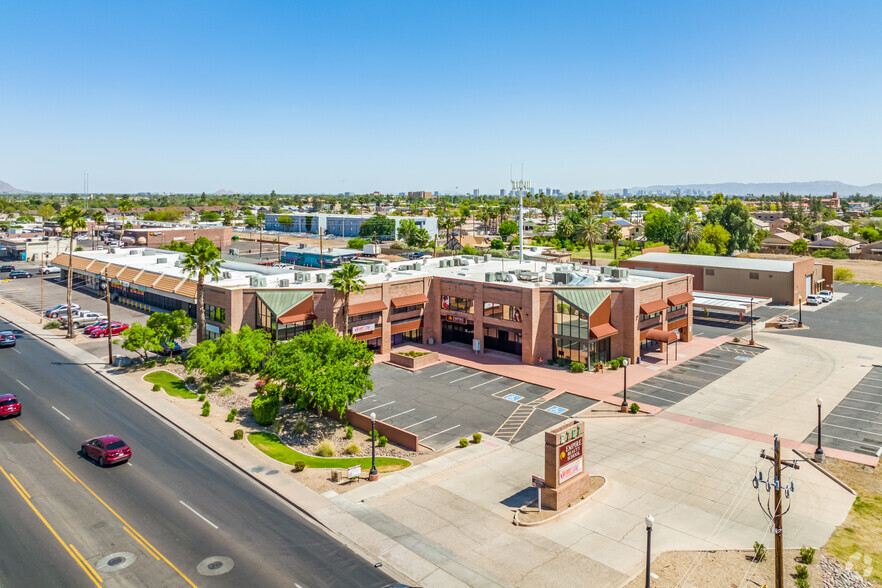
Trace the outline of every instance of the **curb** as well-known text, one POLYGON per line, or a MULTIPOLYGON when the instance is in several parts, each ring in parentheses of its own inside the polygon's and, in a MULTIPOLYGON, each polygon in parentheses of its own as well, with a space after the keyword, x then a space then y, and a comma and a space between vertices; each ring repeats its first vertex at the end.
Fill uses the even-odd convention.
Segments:
POLYGON ((603 479, 603 484, 592 493, 586 497, 582 497, 576 507, 569 507, 546 519, 531 523, 519 521, 517 513, 522 512, 526 505, 523 506, 515 510, 513 520, 513 524, 517 527, 533 527, 542 525, 555 520, 563 515, 568 514, 576 510, 580 506, 586 503, 585 501, 593 497, 606 487, 607 483, 606 477, 601 475, 596 476, 603 479))
POLYGON ((857 492, 824 468, 822 467, 812 459, 807 457, 800 451, 796 449, 792 449, 791 451, 799 456, 817 470, 854 496, 857 496, 857 492))

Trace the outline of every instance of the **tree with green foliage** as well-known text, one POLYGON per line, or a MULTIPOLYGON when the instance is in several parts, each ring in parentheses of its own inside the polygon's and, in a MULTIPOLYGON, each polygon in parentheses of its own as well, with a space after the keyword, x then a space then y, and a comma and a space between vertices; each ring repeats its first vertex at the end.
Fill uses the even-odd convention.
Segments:
POLYGON ((715 246, 703 240, 701 240, 693 247, 689 253, 696 255, 715 255, 718 253, 715 246))
POLYGON ((357 265, 347 263, 334 270, 329 281, 329 285, 336 290, 337 294, 343 298, 342 314, 343 320, 343 330, 347 335, 349 332, 348 324, 349 320, 349 303, 350 297, 353 292, 360 293, 364 291, 365 280, 360 276, 361 270, 357 265))
POLYGON ((206 275, 210 276, 216 281, 220 278, 221 255, 220 251, 213 242, 204 236, 200 236, 193 243, 182 259, 182 268, 187 278, 197 277, 197 344, 205 339, 205 327, 206 323, 204 297, 204 283, 206 275))
POLYGON ((715 251, 711 254, 721 255, 725 253, 731 237, 728 231, 720 225, 707 223, 703 226, 700 239, 713 246, 715 251))
POLYGON ((445 215, 438 217, 438 224, 439 228, 446 231, 446 238, 445 243, 449 242, 451 237, 451 232, 456 226, 456 220, 452 217, 445 215))
POLYGON ((352 249, 363 250, 364 245, 368 244, 367 240, 360 238, 353 238, 348 240, 347 247, 352 249))
POLYGON ((678 242, 681 250, 687 253, 691 252, 702 238, 702 227, 694 218, 688 217, 682 217, 680 222, 678 242))
POLYGON ((269 392, 257 396, 252 402, 251 408, 252 414, 258 424, 262 426, 269 426, 274 422, 278 414, 280 407, 280 396, 276 393, 269 392))
POLYGON ((293 224, 293 220, 291 216, 287 215, 282 215, 277 218, 278 223, 283 225, 287 227, 293 224))
POLYGON ((73 276, 74 274, 72 266, 73 263, 74 241, 77 230, 86 228, 87 224, 85 212, 81 208, 74 206, 68 206, 60 212, 57 219, 62 230, 69 231, 69 249, 67 277, 67 288, 68 338, 74 338, 74 329, 72 299, 73 276))
POLYGON ((286 342, 277 344, 275 352, 267 361, 262 373, 270 381, 279 383, 282 387, 282 398, 302 409, 315 408, 320 416, 325 411, 335 410, 341 415, 345 414, 346 408, 374 387, 369 373, 373 363, 373 354, 365 344, 348 335, 341 336, 327 324, 323 324, 286 342))
POLYGON ((245 225, 252 228, 256 227, 260 224, 260 220, 256 217, 253 215, 249 215, 245 217, 245 225))
POLYGON ((803 238, 799 238, 792 243, 790 247, 790 252, 794 254, 800 255, 804 253, 808 250, 808 242, 803 238))
POLYGON ((614 259, 617 259, 617 251, 619 242, 621 241, 623 237, 621 225, 614 223, 607 228, 606 237, 613 245, 614 259))
POLYGON ((252 329, 244 324, 236 334, 229 328, 221 336, 213 340, 205 340, 190 349, 185 367, 188 372, 199 371, 208 381, 212 381, 222 375, 240 373, 251 374, 256 373, 273 348, 269 333, 259 329, 252 329))
POLYGON ((231 226, 235 217, 235 213, 232 210, 226 209, 222 213, 222 222, 223 226, 231 226))
POLYGON ((129 351, 138 353, 142 360, 146 361, 148 356, 148 352, 158 353, 162 348, 156 332, 148 326, 141 325, 140 323, 134 322, 130 327, 121 333, 122 343, 122 347, 129 351))
POLYGON ((159 343, 172 343, 176 342, 183 343, 188 339, 193 328, 193 321, 184 310, 179 309, 172 312, 173 313, 160 312, 153 313, 147 321, 146 326, 154 332, 159 343))
POLYGON ((673 201, 672 206, 672 210, 677 213, 685 216, 690 214, 693 212, 695 203, 693 199, 686 197, 678 197, 673 201))
POLYGON ((721 193, 715 193, 710 202, 711 206, 716 205, 722 206, 725 205, 725 196, 721 193))
POLYGON ((680 230, 680 217, 674 212, 669 213, 662 208, 654 207, 644 215, 645 236, 647 240, 660 242, 674 247, 679 242, 680 230))
POLYGON ((507 241, 510 236, 517 233, 519 228, 517 222, 513 220, 507 219, 499 223, 498 232, 503 241, 507 241))
POLYGON ((711 206, 707 215, 707 222, 711 224, 718 224, 725 228, 730 234, 730 240, 727 247, 727 252, 731 254, 734 250, 746 250, 750 249, 755 231, 755 226, 752 221, 747 207, 740 199, 733 199, 724 206, 711 206))
POLYGON ((419 247, 421 248, 426 246, 432 238, 428 231, 423 228, 417 228, 410 236, 408 240, 408 245, 414 247, 419 247))
POLYGON ((584 246, 589 248, 590 265, 594 266, 593 247, 601 242, 604 237, 604 226, 600 220, 592 216, 584 219, 574 226, 573 238, 584 246))
POLYGON ((45 204, 40 206, 37 210, 37 215, 43 218, 45 221, 55 216, 56 212, 55 208, 47 204, 45 204))
POLYGON ((363 222, 359 229, 359 236, 364 237, 386 238, 395 236, 395 220, 379 214, 371 217, 363 222))
POLYGON ((199 218, 200 222, 216 222, 220 220, 222 216, 217 212, 208 210, 204 210, 199 213, 199 218))

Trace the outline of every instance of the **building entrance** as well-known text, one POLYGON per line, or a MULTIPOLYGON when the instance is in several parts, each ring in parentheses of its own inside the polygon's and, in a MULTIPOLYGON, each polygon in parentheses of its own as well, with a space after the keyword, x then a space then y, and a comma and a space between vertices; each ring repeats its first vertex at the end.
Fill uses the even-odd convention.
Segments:
POLYGON ((455 342, 464 343, 471 346, 474 338, 474 322, 458 317, 447 316, 442 321, 442 343, 455 342))
POLYGON ((511 330, 494 327, 484 327, 484 345, 485 349, 496 350, 517 355, 521 355, 522 351, 522 338, 520 330, 511 330))

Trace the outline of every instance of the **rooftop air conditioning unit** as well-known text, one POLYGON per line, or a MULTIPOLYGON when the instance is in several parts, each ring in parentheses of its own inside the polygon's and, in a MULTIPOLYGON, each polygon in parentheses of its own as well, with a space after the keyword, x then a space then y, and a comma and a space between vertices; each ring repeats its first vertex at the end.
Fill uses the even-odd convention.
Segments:
POLYGON ((229 254, 232 255, 237 256, 240 254, 240 250, 237 248, 230 248, 229 250, 229 254))
POLYGON ((495 278, 495 274, 492 272, 485 272, 485 282, 492 282, 496 281, 495 278))
POLYGON ((159 264, 164 264, 168 263, 168 259, 166 258, 157 258, 156 263, 159 264))
POLYGON ((616 279, 627 279, 629 275, 629 272, 628 268, 612 268, 611 276, 616 279))
POLYGON ((316 274, 316 282, 320 283, 324 283, 326 280, 327 275, 323 273, 320 273, 316 274))
POLYGON ((553 275, 553 282, 557 284, 569 284, 572 280, 573 276, 570 272, 566 271, 555 271, 553 275))
POLYGON ((137 255, 141 254, 141 251, 136 249, 135 250, 131 250, 129 251, 129 255, 137 255))
POLYGON ((422 268, 422 264, 420 263, 414 263, 413 265, 413 269, 417 271, 421 270, 422 268))
POLYGON ((294 278, 296 282, 302 282, 304 277, 304 273, 302 272, 295 272, 294 274, 294 278))
POLYGON ((118 254, 119 252, 119 248, 115 247, 113 247, 109 249, 112 254, 118 254))
POLYGON ((175 267, 183 267, 183 262, 181 259, 177 259, 174 264, 175 267))
POLYGON ((602 266, 601 269, 601 274, 606 275, 611 275, 612 271, 614 268, 610 266, 606 265, 608 266, 602 266))
POLYGON ((303 276, 303 281, 306 282, 310 282, 311 280, 311 276, 312 274, 308 272, 305 272, 303 276))
POLYGON ((305 249, 306 247, 306 243, 299 243, 298 246, 299 249, 305 249))
POLYGON ((221 278, 224 279, 231 279, 232 277, 231 272, 227 271, 223 271, 221 274, 221 278))
POLYGON ((492 259, 492 255, 490 254, 484 254, 484 261, 486 262, 490 262, 492 259))
POLYGON ((288 288, 290 284, 290 283, 289 279, 279 279, 278 284, 279 288, 288 288))
POLYGON ((250 276, 250 283, 251 287, 267 287, 267 281, 264 276, 250 276))

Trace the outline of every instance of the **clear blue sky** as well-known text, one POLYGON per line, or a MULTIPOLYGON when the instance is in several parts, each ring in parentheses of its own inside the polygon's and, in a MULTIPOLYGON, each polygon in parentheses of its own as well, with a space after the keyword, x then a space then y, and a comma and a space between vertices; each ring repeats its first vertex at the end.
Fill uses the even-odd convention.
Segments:
POLYGON ((882 181, 882 36, 882 1, 595 2, 373 2, 259 1, 43 2, 0 2, 0 180, 33 191, 80 192, 85 170, 93 192, 179 191, 344 192, 474 189, 490 194, 507 185, 510 164, 525 163, 526 177, 538 185, 568 190, 729 181, 781 181, 838 180, 859 185, 882 181))

